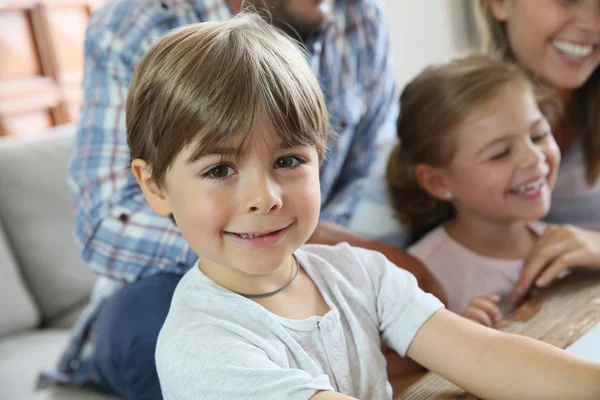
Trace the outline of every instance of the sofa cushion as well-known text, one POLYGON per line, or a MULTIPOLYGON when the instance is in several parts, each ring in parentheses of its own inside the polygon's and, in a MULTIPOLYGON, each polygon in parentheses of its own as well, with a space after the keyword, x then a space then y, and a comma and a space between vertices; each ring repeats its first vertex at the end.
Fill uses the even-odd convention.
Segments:
POLYGON ((0 220, 0 337, 26 329, 33 328, 38 325, 40 316, 37 308, 23 281, 5 234, 1 219, 0 220))
POLYGON ((61 387, 53 387, 35 390, 39 370, 54 368, 69 338, 69 330, 40 330, 35 332, 19 334, 6 338, 0 339, 0 399, 39 400, 82 400, 115 400, 119 398, 94 392, 90 390, 61 387))
POLYGON ((81 259, 73 237, 73 223, 72 202, 66 179, 68 159, 74 136, 74 126, 68 125, 50 131, 47 135, 30 139, 0 141, 0 217, 4 223, 5 231, 22 274, 45 319, 53 318, 83 302, 88 298, 95 277, 81 259))

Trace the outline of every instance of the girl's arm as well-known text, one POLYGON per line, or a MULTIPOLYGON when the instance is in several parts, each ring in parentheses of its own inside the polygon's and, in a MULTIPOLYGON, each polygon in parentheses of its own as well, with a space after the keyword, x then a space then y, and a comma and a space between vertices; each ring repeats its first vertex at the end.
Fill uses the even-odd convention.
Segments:
POLYGON ((521 336, 507 334, 484 327, 443 309, 434 314, 421 328, 410 345, 407 355, 425 367, 437 373, 477 396, 489 399, 506 399, 510 398, 527 399, 600 399, 600 365, 536 340, 521 336))

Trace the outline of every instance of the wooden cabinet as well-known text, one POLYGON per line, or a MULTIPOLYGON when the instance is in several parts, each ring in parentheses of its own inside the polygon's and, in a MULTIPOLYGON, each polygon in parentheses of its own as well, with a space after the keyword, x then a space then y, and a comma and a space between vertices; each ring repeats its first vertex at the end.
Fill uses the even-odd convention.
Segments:
POLYGON ((45 129, 59 124, 72 122, 77 119, 81 102, 81 85, 83 70, 83 45, 86 29, 91 13, 99 7, 101 1, 61 0, 0 0, 0 136, 22 137, 43 133, 45 129))

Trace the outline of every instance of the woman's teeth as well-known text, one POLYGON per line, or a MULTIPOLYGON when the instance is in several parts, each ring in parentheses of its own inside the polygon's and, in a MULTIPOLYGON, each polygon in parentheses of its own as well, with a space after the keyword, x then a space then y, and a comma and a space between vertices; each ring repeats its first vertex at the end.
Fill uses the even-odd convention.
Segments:
POLYGON ((566 41, 554 40, 553 45, 558 51, 570 58, 577 59, 584 58, 591 54, 594 49, 594 46, 590 46, 580 45, 566 41))
POLYGON ((545 184, 546 180, 545 178, 541 178, 537 180, 520 186, 511 190, 511 192, 518 194, 529 194, 537 192, 541 187, 545 184))

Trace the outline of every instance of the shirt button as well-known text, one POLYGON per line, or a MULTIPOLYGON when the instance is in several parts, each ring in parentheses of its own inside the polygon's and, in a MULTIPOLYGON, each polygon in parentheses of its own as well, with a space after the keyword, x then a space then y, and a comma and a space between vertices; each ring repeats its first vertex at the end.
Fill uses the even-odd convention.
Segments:
POLYGON ((333 322, 329 319, 328 321, 327 319, 326 326, 326 331, 328 332, 332 332, 333 330, 333 322))
POLYGON ((338 361, 341 357, 341 353, 338 348, 334 348, 333 352, 333 356, 334 360, 338 361))
POLYGON ((349 386, 348 381, 345 377, 342 382, 342 387, 344 391, 348 390, 349 386))
POLYGON ((81 364, 79 360, 75 359, 71 361, 70 360, 69 366, 70 366, 72 370, 78 370, 81 364))

